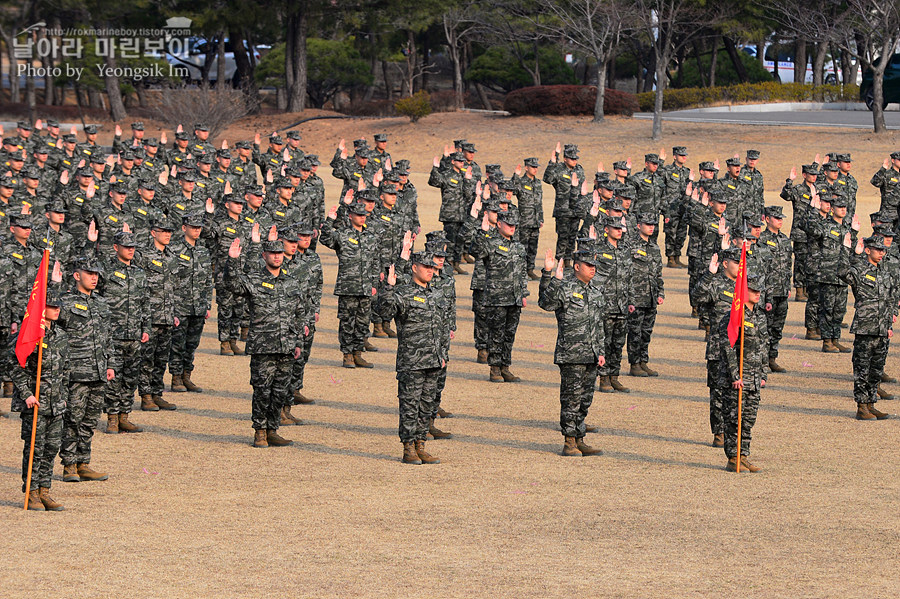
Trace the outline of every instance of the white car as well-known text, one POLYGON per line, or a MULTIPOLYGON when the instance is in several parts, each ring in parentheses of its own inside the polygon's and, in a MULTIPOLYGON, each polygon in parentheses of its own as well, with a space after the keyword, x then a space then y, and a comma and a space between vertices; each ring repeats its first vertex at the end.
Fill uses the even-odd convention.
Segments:
MULTIPOLYGON (((202 79, 201 70, 206 58, 206 53, 210 44, 215 44, 215 40, 210 40, 200 37, 191 37, 186 39, 183 47, 180 52, 175 53, 167 52, 165 58, 169 64, 186 70, 187 76, 183 78, 192 82, 198 82, 202 79)), ((230 41, 225 39, 225 79, 233 82, 237 71, 233 48, 230 41)), ((209 73, 209 82, 216 82, 218 74, 218 57, 213 47, 212 63, 209 73)), ((260 56, 258 50, 254 47, 253 51, 255 60, 259 62, 260 56)))

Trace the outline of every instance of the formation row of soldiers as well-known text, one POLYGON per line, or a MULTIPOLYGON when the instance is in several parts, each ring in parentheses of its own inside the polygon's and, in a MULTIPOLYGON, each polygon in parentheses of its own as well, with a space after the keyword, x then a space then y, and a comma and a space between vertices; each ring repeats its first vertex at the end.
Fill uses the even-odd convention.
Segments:
MULTIPOLYGON (((100 480, 107 475, 90 469, 90 437, 101 410, 108 413, 107 432, 138 432, 129 417, 136 388, 144 410, 175 409, 163 396, 163 373, 169 367, 172 391, 201 391, 192 381, 193 359, 215 290, 221 355, 251 354, 252 415, 255 447, 291 444, 278 434, 279 425, 297 423, 290 406, 311 401, 300 392, 318 318, 323 276, 316 241, 336 251, 339 340, 345 368, 373 367, 361 354, 377 350, 370 337, 399 337, 397 364, 403 462, 437 462, 424 448, 425 436, 450 437, 433 425, 440 408, 456 314, 455 277, 471 262, 477 362, 489 364, 491 382, 516 382, 511 356, 522 308, 527 307, 528 279, 541 279, 539 307, 556 312, 560 329, 556 357, 561 370, 561 422, 567 455, 600 453, 584 443, 586 413, 597 377, 602 392, 629 392, 619 379, 625 342, 632 376, 658 376, 649 365, 649 346, 658 307, 663 301, 662 255, 656 240, 661 217, 665 225, 667 265, 677 269, 686 236, 691 303, 708 335, 709 387, 714 445, 723 445, 733 468, 739 454, 734 430, 733 357, 719 332, 736 272, 735 249, 747 243, 748 268, 763 309, 755 312, 765 325, 756 327, 760 356, 755 397, 744 402, 747 453, 759 390, 769 370, 783 372, 775 360, 787 309, 793 253, 795 288, 815 291, 818 329, 825 351, 841 351, 840 326, 846 306, 846 285, 868 281, 854 276, 882 246, 887 248, 897 225, 900 156, 874 176, 884 195, 875 236, 850 252, 859 222, 848 214, 849 198, 849 154, 804 167, 804 184, 784 186, 783 197, 794 204, 794 227, 805 234, 803 248, 780 232, 783 215, 779 207, 764 207, 757 152, 748 150, 746 165, 729 158, 725 177, 717 179, 718 163, 702 162, 695 182, 684 147, 673 148, 674 162, 660 169, 664 156, 646 154, 643 171, 633 174, 627 160, 587 181, 575 145, 557 146, 539 179, 540 160, 530 156, 506 179, 499 165, 478 166, 474 144, 459 139, 435 161, 427 183, 440 189, 442 231, 428 234, 424 252, 411 252, 419 227, 416 189, 409 179, 409 161, 392 162, 385 135, 353 142, 352 156, 342 140, 331 161, 332 175, 344 181, 340 202, 327 215, 318 158, 300 151, 297 132, 272 136, 264 153, 258 139, 215 150, 202 123, 195 126, 193 138, 178 130, 171 150, 164 139, 144 138, 141 123, 132 124, 132 138, 124 143, 117 129, 113 155, 106 156, 89 129, 82 144, 59 134, 51 122, 46 137, 20 122, 16 137, 4 138, 0 207, 10 233, 3 246, 3 343, 11 349, 42 250, 51 248, 60 279, 59 323, 73 369, 87 373, 69 377, 62 439, 64 480, 100 480), (555 187, 556 250, 539 277, 533 270, 543 221, 543 182, 555 187), (797 277, 798 250, 807 264, 797 277)), ((869 380, 880 366, 853 355, 858 384, 858 418, 879 418, 869 380)), ((53 436, 35 467, 38 499, 54 460, 53 436)), ((899 288, 893 269, 877 287, 879 295, 899 288)), ((27 408, 25 385, 13 388, 16 410, 27 408)), ((868 355, 887 350, 873 341, 868 355)), ((19 371, 9 358, 8 377, 19 371)))

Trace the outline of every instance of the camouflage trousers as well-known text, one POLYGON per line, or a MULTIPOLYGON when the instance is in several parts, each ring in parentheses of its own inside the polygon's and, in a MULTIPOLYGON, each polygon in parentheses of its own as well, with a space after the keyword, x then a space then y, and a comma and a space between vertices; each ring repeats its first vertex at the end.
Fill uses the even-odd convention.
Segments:
POLYGON ((447 367, 446 365, 440 369, 438 377, 435 394, 435 399, 433 403, 433 410, 430 418, 433 420, 437 417, 438 409, 439 409, 442 397, 442 392, 445 388, 447 375, 447 367))
POLYGON ((241 297, 234 294, 223 285, 217 285, 216 290, 215 297, 217 305, 217 320, 218 338, 220 342, 226 342, 232 340, 238 340, 239 336, 239 330, 246 302, 241 297))
POLYGON ((253 388, 251 413, 252 427, 257 430, 275 430, 279 428, 281 408, 291 403, 290 387, 293 361, 293 356, 289 354, 270 354, 252 354, 250 362, 250 383, 253 388))
MULTIPOLYGON (((50 488, 54 463, 61 446, 64 416, 60 414, 55 415, 39 413, 37 417, 31 484, 29 490, 35 490, 39 488, 50 488)), ((31 408, 21 412, 21 438, 24 442, 22 468, 23 492, 26 492, 25 486, 27 478, 32 426, 34 422, 34 412, 31 408)))
POLYGON ((540 227, 520 227, 517 229, 520 242, 525 246, 526 254, 526 258, 525 262, 527 270, 533 270, 535 266, 535 261, 537 254, 539 239, 540 227))
POLYGON ((622 314, 609 314, 605 320, 605 365, 599 368, 599 374, 602 376, 618 376, 620 372, 623 349, 626 343, 627 333, 626 317, 622 314))
POLYGON ((171 348, 169 356, 169 372, 174 375, 178 375, 194 371, 194 356, 199 345, 206 319, 203 315, 195 316, 178 316, 180 324, 172 330, 171 348))
POLYGON ((682 249, 686 240, 687 236, 689 221, 685 218, 683 214, 679 213, 669 217, 669 222, 664 223, 665 241, 665 253, 667 257, 680 257, 682 249))
POLYGON ((433 368, 419 370, 397 371, 399 410, 399 424, 398 433, 402 443, 425 440, 431 420, 437 409, 436 390, 441 368, 433 368))
POLYGON ((162 395, 164 391, 164 375, 171 351, 172 335, 173 326, 153 324, 151 328, 148 342, 142 344, 142 357, 138 382, 139 395, 162 395))
POLYGON ((710 430, 713 435, 724 434, 725 430, 722 393, 719 387, 719 378, 720 360, 707 360, 707 384, 709 391, 709 408, 710 430))
POLYGON ((463 224, 462 222, 449 221, 443 223, 443 229, 448 241, 447 251, 450 255, 449 258, 452 263, 459 263, 462 253, 466 253, 465 240, 460 234, 463 224))
POLYGON ((472 309, 474 317, 473 328, 474 343, 477 350, 487 350, 489 346, 489 328, 487 322, 487 309, 484 305, 484 290, 472 290, 472 309))
POLYGON ((105 395, 105 410, 107 414, 131 413, 134 400, 134 394, 137 389, 142 357, 142 344, 136 340, 113 339, 114 350, 121 356, 122 367, 113 380, 108 383, 105 395))
POLYGON ((68 387, 69 391, 69 398, 67 410, 64 416, 62 439, 59 452, 63 465, 84 464, 90 463, 91 457, 91 444, 94 431, 103 408, 107 384, 105 380, 91 382, 70 382, 68 387))
POLYGON ((586 433, 585 426, 585 419, 593 400, 594 388, 597 379, 598 365, 594 364, 559 364, 560 374, 560 425, 563 436, 583 439, 586 433))
MULTIPOLYGON (((730 458, 738 455, 737 421, 738 417, 738 390, 731 387, 730 377, 723 371, 727 371, 727 366, 723 366, 719 379, 722 392, 723 409, 725 422, 724 441, 724 449, 726 456, 730 458)), ((740 454, 749 457, 752 429, 756 421, 760 398, 760 388, 755 385, 746 385, 742 392, 741 405, 741 427, 740 454)))
POLYGON ((485 310, 489 337, 489 356, 488 361, 491 366, 511 366, 511 355, 520 318, 522 308, 518 306, 487 306, 485 310))
POLYGON ((338 307, 337 316, 339 320, 339 328, 338 333, 340 349, 343 354, 351 353, 364 350, 364 344, 369 332, 369 324, 371 316, 371 298, 366 296, 351 296, 343 295, 338 297, 338 307))
POLYGON ((568 259, 572 258, 575 247, 575 243, 580 219, 568 217, 555 217, 555 225, 557 236, 556 249, 555 256, 557 260, 568 259))
POLYGON ((808 278, 808 260, 809 252, 807 242, 793 240, 793 247, 794 260, 793 269, 793 283, 795 288, 801 287, 805 287, 809 281, 808 278))
POLYGON ((769 343, 768 358, 775 359, 778 355, 778 347, 782 337, 788 311, 789 302, 786 296, 770 298, 772 309, 766 313, 767 321, 767 327, 769 335, 769 343))
POLYGON ((657 307, 654 305, 650 307, 636 307, 634 312, 627 314, 627 350, 629 363, 634 364, 649 362, 648 350, 657 315, 657 307))
POLYGON ((845 283, 837 285, 822 283, 817 283, 819 327, 823 339, 839 339, 841 335, 841 325, 847 309, 848 287, 845 283))
POLYGON ((856 334, 853 346, 852 360, 854 380, 854 400, 858 403, 875 403, 877 399, 877 388, 880 382, 888 352, 889 340, 888 336, 881 336, 856 334))
POLYGON ((300 357, 293 362, 291 379, 290 392, 298 391, 303 388, 304 373, 306 364, 308 363, 315 334, 314 328, 310 326, 310 334, 303 337, 301 353, 300 357))
POLYGON ((805 307, 804 322, 807 329, 814 329, 820 327, 819 316, 819 305, 818 296, 820 284, 807 278, 805 287, 808 297, 805 307))

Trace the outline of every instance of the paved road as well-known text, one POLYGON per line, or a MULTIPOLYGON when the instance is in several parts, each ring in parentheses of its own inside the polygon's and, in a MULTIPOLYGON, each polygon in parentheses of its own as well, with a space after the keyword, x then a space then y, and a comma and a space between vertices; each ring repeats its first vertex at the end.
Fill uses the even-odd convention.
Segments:
MULTIPOLYGON (((663 120, 670 121, 719 123, 784 126, 809 126, 866 129, 873 129, 872 114, 867 111, 816 110, 802 111, 767 112, 699 112, 687 110, 664 113, 663 120)), ((891 130, 900 130, 900 111, 893 110, 891 106, 885 114, 887 128, 891 130)), ((652 113, 636 113, 633 118, 652 119, 652 113)))

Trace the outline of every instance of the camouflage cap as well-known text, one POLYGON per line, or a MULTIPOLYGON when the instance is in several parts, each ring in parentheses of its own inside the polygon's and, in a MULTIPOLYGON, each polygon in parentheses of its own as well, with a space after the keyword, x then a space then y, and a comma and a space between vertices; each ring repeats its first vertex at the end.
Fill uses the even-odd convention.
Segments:
POLYGON ((206 220, 205 213, 199 212, 194 212, 192 213, 186 214, 183 216, 182 223, 184 226, 197 227, 204 227, 206 224, 206 220))
POLYGON ((426 251, 416 252, 411 256, 412 263, 424 266, 432 267, 436 267, 434 260, 434 255, 426 251))
POLYGON ((698 168, 700 171, 718 172, 719 170, 715 165, 714 161, 704 161, 699 163, 698 168))
POLYGON ((594 252, 584 249, 579 249, 573 253, 573 258, 575 262, 580 262, 594 267, 598 267, 599 263, 594 252))
POLYGON ((784 215, 782 207, 777 205, 773 205, 771 206, 767 206, 764 211, 766 217, 782 219, 784 218, 784 215))
POLYGON ((349 214, 361 216, 368 216, 368 211, 362 203, 357 201, 349 205, 348 210, 349 214))
POLYGON ((754 160, 759 159, 760 155, 760 150, 750 149, 746 151, 746 158, 749 160, 754 160))
POLYGON ((523 162, 524 166, 529 167, 537 168, 540 164, 538 157, 529 157, 525 158, 523 162))
POLYGON ((262 251, 266 253, 283 253, 284 249, 283 242, 280 240, 271 241, 267 240, 262 243, 262 251))
POLYGON ((731 157, 726 160, 726 166, 731 167, 737 167, 741 166, 741 161, 737 158, 731 157))
POLYGON ((673 146, 672 151, 673 155, 685 156, 689 155, 686 147, 682 146, 673 146))
POLYGON ((887 249, 885 245, 882 237, 877 235, 873 235, 864 239, 864 245, 866 248, 885 251, 887 249))
POLYGON ((137 245, 135 234, 131 232, 119 231, 114 235, 113 239, 113 243, 121 247, 136 247, 137 245))

